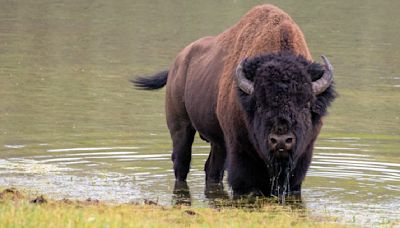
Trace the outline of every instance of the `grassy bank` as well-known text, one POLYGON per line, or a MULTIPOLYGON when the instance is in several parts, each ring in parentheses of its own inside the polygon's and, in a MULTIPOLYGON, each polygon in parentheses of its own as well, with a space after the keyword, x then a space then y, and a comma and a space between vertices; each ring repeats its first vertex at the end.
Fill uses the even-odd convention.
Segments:
POLYGON ((5 189, 0 194, 0 227, 189 227, 294 227, 338 227, 340 225, 324 218, 308 218, 302 213, 291 210, 287 208, 276 206, 265 206, 256 210, 249 210, 237 208, 225 208, 221 209, 205 208, 175 207, 169 207, 154 205, 149 205, 127 204, 115 205, 105 204, 95 200, 80 201, 62 200, 58 201, 45 199, 44 197, 28 197, 14 189, 5 189))

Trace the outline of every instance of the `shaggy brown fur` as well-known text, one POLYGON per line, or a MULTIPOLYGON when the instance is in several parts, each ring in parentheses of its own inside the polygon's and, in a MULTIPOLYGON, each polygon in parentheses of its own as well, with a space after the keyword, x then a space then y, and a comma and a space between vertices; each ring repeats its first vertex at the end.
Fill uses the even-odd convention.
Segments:
POLYGON ((312 59, 302 32, 290 16, 280 9, 272 5, 261 5, 253 8, 235 25, 216 37, 218 44, 226 52, 226 57, 224 58, 225 66, 222 78, 231 78, 232 74, 238 63, 242 59, 263 54, 273 53, 285 51, 289 51, 296 55, 301 55, 311 61, 312 59))

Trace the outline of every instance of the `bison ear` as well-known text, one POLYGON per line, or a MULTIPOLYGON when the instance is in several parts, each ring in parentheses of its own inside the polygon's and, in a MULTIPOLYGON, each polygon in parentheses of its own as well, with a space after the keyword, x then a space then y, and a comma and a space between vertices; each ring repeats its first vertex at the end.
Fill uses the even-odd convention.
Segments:
POLYGON ((253 116, 255 109, 255 104, 254 97, 252 96, 254 89, 254 85, 253 81, 248 78, 255 78, 251 75, 253 69, 251 68, 249 64, 250 62, 246 59, 242 61, 241 61, 236 69, 235 74, 235 80, 236 80, 239 99, 242 106, 248 115, 249 117, 253 116))
POLYGON ((307 72, 310 74, 312 82, 313 81, 315 81, 319 79, 323 76, 324 72, 324 67, 320 64, 316 62, 314 62, 310 64, 307 69, 307 72))
POLYGON ((243 108, 246 112, 248 116, 249 117, 253 117, 256 110, 256 105, 255 101, 254 96, 250 96, 244 92, 242 91, 241 90, 238 94, 240 102, 243 108))
MULTIPOLYGON (((312 113, 313 117, 313 120, 317 121, 318 120, 323 116, 325 116, 327 112, 327 109, 335 98, 337 97, 337 94, 335 90, 335 87, 331 84, 323 93, 319 95, 313 104, 311 108, 312 113)), ((309 65, 308 66, 307 70, 310 75, 313 82, 318 80, 324 75, 325 71, 325 67, 318 63, 314 62, 309 65)))

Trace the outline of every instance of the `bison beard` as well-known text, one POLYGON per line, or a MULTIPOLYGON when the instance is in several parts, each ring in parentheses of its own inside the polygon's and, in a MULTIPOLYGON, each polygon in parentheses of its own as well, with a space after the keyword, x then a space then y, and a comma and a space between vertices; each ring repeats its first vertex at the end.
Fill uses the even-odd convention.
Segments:
POLYGON ((161 88, 166 84, 166 112, 167 122, 173 143, 172 157, 176 181, 185 181, 190 168, 191 156, 191 148, 195 133, 199 133, 200 137, 211 144, 211 151, 205 165, 207 183, 222 183, 224 170, 228 170, 228 181, 233 190, 234 195, 243 195, 252 194, 268 196, 274 195, 279 196, 283 202, 286 194, 300 193, 301 186, 311 162, 314 143, 322 126, 322 119, 336 94, 333 87, 332 67, 326 57, 322 56, 324 64, 313 62, 302 32, 291 18, 281 10, 271 5, 262 5, 252 9, 235 25, 216 37, 206 37, 192 43, 180 52, 169 70, 161 72, 151 77, 140 77, 133 81, 138 88, 151 90, 161 88))

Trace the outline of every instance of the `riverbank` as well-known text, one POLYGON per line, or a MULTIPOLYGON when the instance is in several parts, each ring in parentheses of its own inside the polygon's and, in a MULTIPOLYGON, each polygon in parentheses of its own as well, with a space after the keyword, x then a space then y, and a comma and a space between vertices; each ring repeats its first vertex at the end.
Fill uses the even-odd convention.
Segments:
POLYGON ((60 200, 52 200, 42 196, 30 196, 29 193, 23 193, 13 188, 0 190, 0 226, 5 227, 189 227, 266 227, 339 227, 344 225, 337 223, 331 218, 323 218, 309 217, 303 212, 295 211, 289 208, 274 205, 264 206, 256 210, 252 210, 240 208, 194 208, 182 206, 162 206, 150 201, 146 201, 142 203, 122 204, 115 205, 111 204, 107 204, 97 200, 89 199, 85 201, 78 201, 66 199, 60 200))

